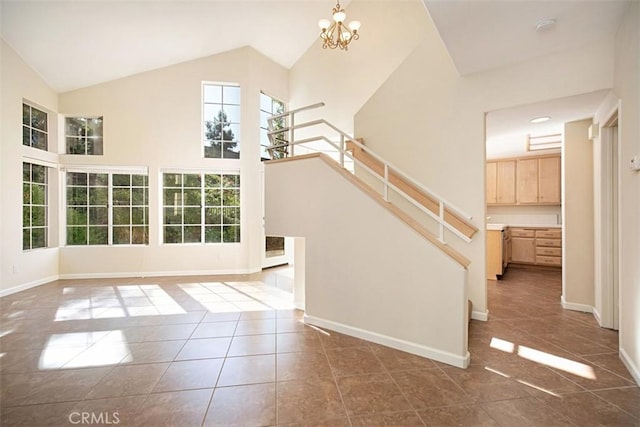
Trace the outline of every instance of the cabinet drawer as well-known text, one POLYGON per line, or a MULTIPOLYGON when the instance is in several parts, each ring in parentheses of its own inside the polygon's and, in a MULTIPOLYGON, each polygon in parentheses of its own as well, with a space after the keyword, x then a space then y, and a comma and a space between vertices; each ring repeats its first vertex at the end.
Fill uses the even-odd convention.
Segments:
POLYGON ((539 256, 554 256, 561 257, 562 253, 562 249, 559 247, 542 247, 538 246, 536 249, 536 255, 539 256))
POLYGON ((536 230, 536 237, 551 238, 561 239, 562 231, 559 229, 549 229, 547 230, 536 230))
POLYGON ((510 228, 512 237, 534 237, 535 235, 535 230, 524 229, 518 228, 510 228))
POLYGON ((536 256, 536 263, 541 265, 560 266, 562 265, 562 258, 560 257, 544 256, 536 256))
POLYGON ((551 247, 561 247, 561 241, 562 240, 558 239, 540 238, 536 238, 536 246, 551 247))

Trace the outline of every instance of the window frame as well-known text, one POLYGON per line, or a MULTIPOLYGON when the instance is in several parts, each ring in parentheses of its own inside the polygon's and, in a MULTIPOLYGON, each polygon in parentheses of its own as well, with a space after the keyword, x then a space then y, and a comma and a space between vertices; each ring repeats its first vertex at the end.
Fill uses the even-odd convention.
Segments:
POLYGON ((242 119, 242 88, 239 83, 227 82, 221 82, 203 81, 201 85, 201 141, 202 157, 205 159, 228 160, 239 160, 242 155, 242 137, 241 133, 242 119), (207 120, 206 112, 208 105, 220 105, 220 111, 224 111, 224 105, 238 108, 238 122, 229 121, 229 126, 233 126, 236 130, 233 141, 224 141, 224 129, 222 132, 222 139, 218 140, 211 140, 220 142, 220 157, 214 156, 207 156, 207 148, 209 148, 207 136, 207 123, 213 120, 207 120), (221 93, 220 102, 210 102, 206 101, 206 96, 207 86, 213 86, 220 87, 221 93), (235 88, 239 89, 238 103, 225 103, 224 91, 224 87, 235 88), (237 157, 230 156, 224 157, 225 149, 225 142, 229 142, 235 144, 238 150, 237 157))
MULTIPOLYGON (((66 167, 64 171, 62 190, 62 205, 64 209, 64 219, 62 224, 64 229, 64 247, 142 247, 150 245, 150 205, 149 201, 150 189, 148 167, 110 167, 106 168, 80 167, 66 167), (90 238, 88 232, 85 236, 86 244, 69 244, 69 228, 74 226, 79 228, 84 227, 88 231, 92 227, 89 212, 90 207, 107 207, 107 222, 104 226, 107 231, 107 243, 90 243, 90 238), (78 173, 87 174, 87 199, 86 204, 69 205, 69 187, 81 188, 81 185, 69 185, 68 173, 78 173), (114 203, 114 188, 146 188, 146 192, 142 192, 146 195, 146 205, 133 204, 132 196, 130 197, 131 205, 118 205, 114 203), (146 228, 145 241, 141 243, 133 243, 133 238, 130 232, 129 243, 114 243, 114 228, 128 226, 131 232, 133 227, 141 227, 146 228), (141 175, 146 177, 145 185, 114 186, 113 181, 114 175, 141 175), (86 207, 87 211, 85 225, 69 224, 69 208, 74 206, 79 208, 86 207), (107 189, 107 204, 90 204, 90 187, 107 189), (114 224, 114 208, 126 206, 130 207, 129 224, 114 224), (107 175, 107 184, 100 186, 90 186, 88 174, 102 174, 107 175), (133 208, 142 208, 146 224, 134 224, 131 213, 133 208)), ((94 228, 101 225, 93 225, 94 228)))
POLYGON ((50 236, 50 207, 49 203, 50 179, 50 172, 52 168, 50 165, 44 164, 33 159, 23 158, 22 163, 22 167, 23 171, 22 176, 23 199, 22 208, 22 231, 23 235, 22 242, 22 251, 27 252, 37 250, 50 248, 51 241, 50 236), (44 226, 33 226, 33 206, 44 208, 44 226), (44 198, 44 204, 33 204, 33 184, 44 186, 43 192, 44 198), (33 247, 33 233, 34 229, 44 229, 44 246, 33 247), (43 174, 44 178, 43 183, 33 181, 33 165, 44 168, 43 174), (29 203, 25 203, 24 196, 25 185, 29 185, 29 203), (30 165, 29 181, 25 181, 24 171, 25 165, 30 165), (29 229, 29 246, 27 249, 24 244, 24 233, 29 229), (25 226, 25 209, 29 208, 29 225, 25 226))
POLYGON ((50 152, 49 135, 51 126, 50 123, 50 112, 43 108, 25 100, 22 100, 22 146, 28 147, 45 152, 50 152), (44 130, 33 126, 33 109, 45 115, 44 126, 44 130), (33 132, 36 132, 44 134, 44 148, 42 148, 32 144, 33 138, 33 132), (24 111, 25 107, 29 107, 29 124, 25 123, 24 116, 24 111), (27 129, 29 132, 29 144, 25 144, 24 134, 27 129))
POLYGON ((159 172, 159 184, 161 244, 170 246, 183 245, 236 245, 242 243, 242 182, 240 169, 225 170, 201 169, 164 169, 159 172), (221 192, 220 205, 206 204, 207 197, 206 192, 213 187, 206 187, 206 175, 221 175, 219 188, 221 192), (178 190, 181 189, 181 204, 166 205, 165 190, 178 190), (185 204, 184 190, 194 190, 199 188, 199 206, 195 204, 185 204), (198 224, 185 222, 184 208, 191 209, 198 208, 200 220, 198 224), (237 190, 238 205, 224 205, 224 189, 231 190, 237 190), (199 227, 200 241, 185 241, 185 227, 199 227), (171 223, 167 222, 166 210, 173 208, 174 212, 178 208, 182 209, 181 215, 182 219, 180 223, 175 222, 171 223), (207 223, 206 217, 207 209, 220 209, 221 213, 220 223, 207 223), (167 241, 167 227, 181 228, 180 241, 167 241), (224 223, 224 209, 237 209, 236 223, 224 223), (237 241, 224 241, 225 227, 237 227, 237 241), (220 227, 220 241, 207 241, 207 228, 212 228, 220 227), (200 181, 199 187, 184 185, 184 175, 199 175, 200 181), (183 175, 181 183, 174 186, 166 186, 165 175, 183 175), (223 176, 232 176, 237 177, 238 185, 225 188, 223 176))
MULTIPOLYGON (((104 156, 104 116, 92 115, 64 115, 64 152, 66 155, 77 156, 104 156), (100 134, 89 136, 87 134, 88 124, 85 125, 85 134, 80 136, 67 134, 67 120, 72 119, 94 120, 98 119, 101 121, 100 128, 100 134), (84 153, 70 153, 69 151, 68 138, 76 138, 84 140, 84 153), (88 150, 90 140, 99 140, 101 141, 101 153, 89 153, 88 150)), ((95 142, 93 146, 95 147, 95 142)))

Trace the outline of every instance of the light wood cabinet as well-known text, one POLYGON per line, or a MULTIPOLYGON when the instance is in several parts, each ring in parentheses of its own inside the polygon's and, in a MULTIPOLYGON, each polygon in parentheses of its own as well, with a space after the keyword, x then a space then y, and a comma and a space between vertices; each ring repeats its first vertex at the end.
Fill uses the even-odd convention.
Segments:
POLYGON ((497 204, 497 162, 486 162, 486 202, 489 204, 497 204))
POLYGON ((513 159, 504 159, 487 162, 486 167, 487 205, 556 205, 561 204, 561 159, 559 154, 536 157, 529 157, 513 159))
POLYGON ((487 279, 492 280, 497 280, 497 276, 503 274, 503 262, 502 258, 503 254, 503 240, 502 231, 498 230, 487 230, 486 242, 487 272, 487 279))
POLYGON ((560 267, 562 266, 562 240, 561 236, 562 232, 560 228, 510 228, 511 232, 511 255, 510 262, 516 263, 560 267))

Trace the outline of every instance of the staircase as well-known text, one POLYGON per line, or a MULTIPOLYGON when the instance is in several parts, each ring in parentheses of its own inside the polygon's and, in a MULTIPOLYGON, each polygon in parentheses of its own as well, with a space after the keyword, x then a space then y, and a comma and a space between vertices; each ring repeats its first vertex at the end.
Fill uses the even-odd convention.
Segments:
POLYGON ((352 137, 322 119, 297 122, 297 113, 323 106, 317 104, 274 116, 270 121, 271 148, 279 159, 265 162, 265 226, 267 234, 304 237, 305 323, 326 329, 328 334, 336 331, 465 368, 469 362, 467 347, 467 267, 471 261, 445 243, 450 236, 469 243, 477 231, 469 217, 352 137), (306 134, 301 138, 295 138, 303 128, 306 134), (416 212, 407 212, 406 205, 416 212), (415 218, 417 211, 423 218, 415 218), (308 133, 313 128, 316 136, 308 133), (431 226, 423 225, 430 220, 431 226))

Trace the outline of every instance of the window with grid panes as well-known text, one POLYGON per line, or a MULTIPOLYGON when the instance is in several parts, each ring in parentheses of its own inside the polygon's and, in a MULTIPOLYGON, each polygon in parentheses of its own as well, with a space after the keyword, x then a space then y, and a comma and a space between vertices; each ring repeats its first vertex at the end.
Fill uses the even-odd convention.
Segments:
POLYGON ((240 176, 236 173, 163 173, 163 229, 164 243, 171 244, 198 243, 240 243, 240 176))
POLYGON ((40 165, 23 162, 23 250, 27 250, 48 247, 48 199, 47 194, 48 188, 47 167, 40 165))
POLYGON ((240 98, 241 92, 239 86, 218 84, 203 84, 203 122, 204 158, 211 158, 240 159, 240 98))
POLYGON ((67 172, 66 194, 67 206, 67 245, 129 245, 148 244, 149 227, 148 222, 149 213, 148 198, 148 176, 144 174, 113 172, 67 172))
POLYGON ((103 117, 65 117, 65 130, 66 154, 89 155, 103 155, 103 117))
MULTIPOLYGON (((287 151, 287 147, 278 147, 271 149, 268 148, 273 145, 279 145, 287 143, 288 137, 287 132, 276 133, 273 138, 274 144, 269 140, 268 133, 269 132, 268 119, 273 116, 283 113, 286 109, 284 103, 261 92, 260 95, 260 133, 261 155, 261 160, 278 159, 286 157, 287 151)), ((283 117, 272 120, 272 124, 273 130, 278 130, 286 127, 286 118, 283 117)))
POLYGON ((22 121, 23 127, 23 145, 32 147, 46 151, 48 150, 48 132, 47 113, 28 104, 23 103, 22 113, 23 117, 22 121))

